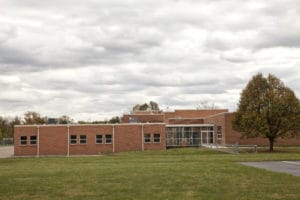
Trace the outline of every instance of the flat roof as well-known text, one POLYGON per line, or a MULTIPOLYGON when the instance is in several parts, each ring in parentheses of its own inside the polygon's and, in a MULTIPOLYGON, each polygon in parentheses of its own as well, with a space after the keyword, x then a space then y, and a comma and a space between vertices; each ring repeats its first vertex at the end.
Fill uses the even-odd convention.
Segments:
POLYGON ((158 113, 138 113, 136 114, 125 114, 122 116, 135 116, 144 115, 149 116, 147 115, 152 116, 163 115, 165 114, 160 113, 156 114, 158 113))
POLYGON ((121 126, 138 125, 165 125, 165 123, 119 123, 117 124, 40 124, 24 125, 15 125, 15 127, 60 127, 58 126, 68 127, 75 126, 73 127, 80 126, 121 126))
POLYGON ((196 118, 189 117, 191 118, 183 117, 176 117, 178 118, 174 117, 172 118, 167 118, 170 119, 182 120, 187 119, 205 119, 202 117, 194 117, 196 118))
POLYGON ((15 127, 69 127, 88 126, 128 126, 137 125, 141 126, 148 125, 164 125, 167 127, 212 127, 215 125, 213 124, 175 124, 157 123, 121 123, 117 124, 42 124, 24 125, 15 125, 15 127))
POLYGON ((213 124, 166 124, 166 127, 212 127, 215 125, 213 124))

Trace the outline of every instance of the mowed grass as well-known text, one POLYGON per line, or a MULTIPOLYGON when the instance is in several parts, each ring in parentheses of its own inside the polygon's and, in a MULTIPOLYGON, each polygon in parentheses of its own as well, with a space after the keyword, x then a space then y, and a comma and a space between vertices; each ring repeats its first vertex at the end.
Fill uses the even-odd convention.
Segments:
POLYGON ((300 199, 300 178, 288 174, 271 172, 241 165, 237 162, 244 161, 283 160, 300 160, 300 148, 295 148, 291 152, 261 153, 254 154, 250 153, 236 155, 219 152, 201 148, 183 148, 164 151, 131 152, 92 157, 74 157, 22 158, 0 159, 0 199, 44 199, 82 199, 86 200, 101 199, 147 199, 151 200, 162 199, 219 199, 273 199, 300 199))

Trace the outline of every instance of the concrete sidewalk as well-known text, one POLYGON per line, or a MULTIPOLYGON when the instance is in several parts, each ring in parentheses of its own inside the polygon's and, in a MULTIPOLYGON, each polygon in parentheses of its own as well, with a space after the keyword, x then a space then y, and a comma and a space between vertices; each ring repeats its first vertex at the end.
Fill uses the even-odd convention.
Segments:
POLYGON ((12 146, 0 146, 0 158, 8 158, 13 156, 14 154, 14 147, 12 146))
POLYGON ((280 172, 287 173, 291 174, 295 176, 299 176, 300 178, 300 161, 267 161, 265 162, 241 162, 241 164, 254 167, 261 168, 276 172, 280 172))

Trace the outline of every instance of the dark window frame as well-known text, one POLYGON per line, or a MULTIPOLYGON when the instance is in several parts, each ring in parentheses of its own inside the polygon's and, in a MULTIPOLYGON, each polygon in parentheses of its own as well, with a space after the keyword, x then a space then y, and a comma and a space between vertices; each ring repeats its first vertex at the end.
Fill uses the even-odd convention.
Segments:
POLYGON ((79 138, 79 143, 82 144, 87 144, 87 135, 80 135, 79 138))
POLYGON ((30 137, 30 145, 37 145, 37 136, 35 135, 31 136, 30 137), (34 140, 34 138, 35 138, 35 139, 34 140))
POLYGON ((95 138, 96 140, 96 144, 103 144, 103 135, 99 134, 97 134, 95 138), (98 138, 98 136, 99 136, 99 137, 98 138), (102 142, 99 142, 100 141, 102 142))
POLYGON ((145 133, 144 136, 144 143, 151 143, 151 134, 149 133, 145 133))
POLYGON ((153 136, 153 142, 156 143, 160 143, 161 141, 161 134, 159 133, 154 133, 153 136), (158 139, 158 140, 157 141, 157 139, 158 139))
POLYGON ((73 145, 77 144, 77 135, 70 135, 70 139, 69 137, 70 141, 70 144, 73 145))
POLYGON ((112 135, 110 134, 106 134, 105 137, 105 144, 112 144, 113 140, 112 135))
POLYGON ((23 146, 27 145, 27 136, 20 136, 20 145, 23 146), (22 138, 23 138, 23 139, 22 140, 22 138), (25 138, 25 139, 24 140, 24 138, 25 138))

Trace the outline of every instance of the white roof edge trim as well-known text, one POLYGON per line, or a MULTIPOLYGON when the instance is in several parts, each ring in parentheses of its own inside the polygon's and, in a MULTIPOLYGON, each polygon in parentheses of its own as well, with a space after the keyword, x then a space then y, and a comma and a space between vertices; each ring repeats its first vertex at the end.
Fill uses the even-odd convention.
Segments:
POLYGON ((212 127, 215 125, 213 124, 166 124, 166 127, 212 127))
POLYGON ((206 119, 220 115, 229 113, 231 112, 221 112, 223 113, 219 113, 212 115, 207 116, 202 119, 206 119))
POLYGON ((36 125, 38 124, 30 125, 15 125, 15 127, 69 127, 86 126, 122 126, 139 125, 165 125, 165 123, 120 123, 118 124, 44 124, 36 125))

